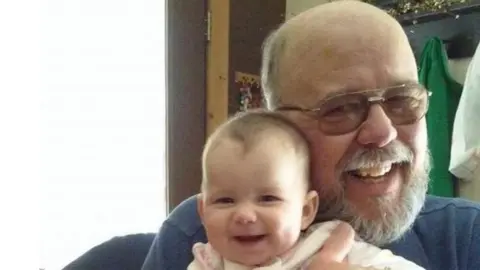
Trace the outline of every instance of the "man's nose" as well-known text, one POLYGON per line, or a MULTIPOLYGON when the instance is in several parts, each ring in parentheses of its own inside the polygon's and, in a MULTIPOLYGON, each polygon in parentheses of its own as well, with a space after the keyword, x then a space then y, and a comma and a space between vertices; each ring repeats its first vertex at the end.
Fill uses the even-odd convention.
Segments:
POLYGON ((234 215, 234 219, 235 223, 240 224, 246 224, 255 223, 257 219, 257 216, 253 206, 247 205, 239 205, 235 210, 234 215))
POLYGON ((397 129, 393 125, 390 119, 381 106, 377 104, 371 106, 367 118, 363 124, 361 125, 357 139, 360 144, 369 147, 384 147, 397 138, 397 129))

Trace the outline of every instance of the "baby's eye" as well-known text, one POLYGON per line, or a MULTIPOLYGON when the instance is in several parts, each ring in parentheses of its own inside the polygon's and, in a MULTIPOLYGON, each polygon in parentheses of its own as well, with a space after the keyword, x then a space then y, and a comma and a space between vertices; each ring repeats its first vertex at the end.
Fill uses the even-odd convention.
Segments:
POLYGON ((214 200, 214 203, 219 204, 229 204, 234 203, 234 200, 232 198, 226 197, 222 197, 220 198, 216 198, 218 199, 214 200))
POLYGON ((271 202, 278 201, 282 200, 277 196, 271 195, 262 195, 260 199, 263 202, 271 202))

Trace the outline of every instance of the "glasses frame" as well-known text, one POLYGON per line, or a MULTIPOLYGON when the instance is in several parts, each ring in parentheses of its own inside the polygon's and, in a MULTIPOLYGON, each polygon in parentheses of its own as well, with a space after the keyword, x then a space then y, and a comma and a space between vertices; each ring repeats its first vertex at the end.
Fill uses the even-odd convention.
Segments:
MULTIPOLYGON (((353 95, 374 93, 378 93, 380 94, 369 96, 365 96, 368 103, 368 112, 372 105, 384 103, 385 99, 385 93, 392 89, 405 88, 412 86, 418 87, 424 90, 427 95, 426 99, 425 112, 419 117, 418 117, 417 121, 423 118, 427 114, 429 106, 429 100, 433 93, 421 84, 419 83, 405 83, 403 84, 397 85, 383 88, 379 88, 359 91, 344 93, 337 94, 327 98, 321 101, 315 108, 311 109, 307 108, 303 108, 299 106, 290 105, 280 106, 274 110, 279 112, 284 111, 296 111, 304 113, 316 113, 322 110, 322 106, 331 100, 340 97, 353 95)), ((344 134, 349 132, 342 132, 337 134, 335 133, 331 133, 334 135, 344 134)), ((366 120, 365 118, 357 127, 357 128, 366 120)))

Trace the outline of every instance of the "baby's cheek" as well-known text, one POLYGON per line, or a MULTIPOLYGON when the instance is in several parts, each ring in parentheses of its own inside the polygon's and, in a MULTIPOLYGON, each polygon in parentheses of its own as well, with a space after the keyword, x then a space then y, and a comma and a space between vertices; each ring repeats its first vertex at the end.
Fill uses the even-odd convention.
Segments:
POLYGON ((204 222, 203 224, 210 239, 210 234, 212 237, 215 236, 225 233, 224 231, 228 225, 228 218, 224 215, 226 214, 218 213, 207 213, 204 217, 204 222))
POLYGON ((279 235, 277 240, 278 240, 276 244, 277 255, 281 256, 286 254, 294 248, 298 241, 300 234, 298 230, 294 230, 290 229, 291 230, 285 230, 282 235, 279 235))
MULTIPOLYGON (((281 223, 281 227, 278 231, 279 244, 285 248, 289 248, 294 245, 297 241, 300 235, 301 231, 301 215, 297 213, 293 215, 284 214, 285 218, 281 223)), ((293 212, 294 213, 297 211, 293 212)))

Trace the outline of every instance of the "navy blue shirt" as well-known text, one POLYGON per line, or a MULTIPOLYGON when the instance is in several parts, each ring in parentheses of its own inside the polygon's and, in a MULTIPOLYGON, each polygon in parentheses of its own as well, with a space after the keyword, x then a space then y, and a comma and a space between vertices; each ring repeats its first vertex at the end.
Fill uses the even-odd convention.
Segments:
MULTIPOLYGON (((431 196, 427 196, 427 200, 412 229, 396 242, 386 247, 396 254, 404 257, 422 266, 428 270, 480 270, 480 204, 471 202, 461 199, 443 198, 431 196)), ((143 266, 141 270, 174 270, 185 269, 193 259, 191 249, 195 242, 207 242, 205 232, 197 212, 196 199, 192 196, 177 207, 162 225, 151 247, 143 266)))

